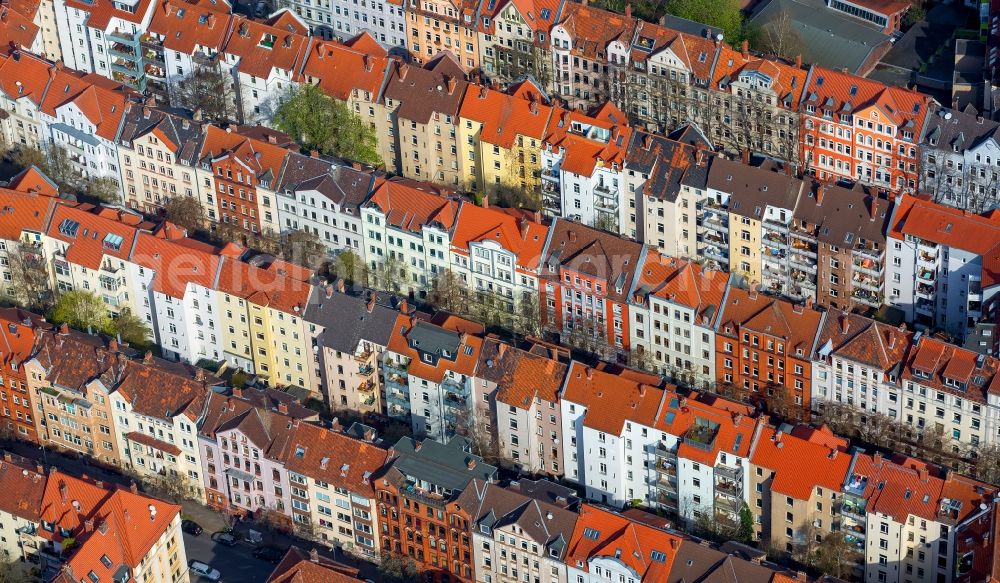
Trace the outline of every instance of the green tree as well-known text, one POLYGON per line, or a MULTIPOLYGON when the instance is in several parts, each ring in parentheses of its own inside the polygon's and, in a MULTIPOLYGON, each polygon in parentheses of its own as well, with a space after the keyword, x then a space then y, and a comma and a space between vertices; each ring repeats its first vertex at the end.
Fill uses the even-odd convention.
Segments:
POLYGON ((101 202, 107 204, 116 204, 121 202, 120 189, 120 185, 114 178, 108 177, 101 177, 89 180, 85 184, 85 189, 87 194, 101 202))
POLYGON ((743 19, 738 0, 666 0, 666 13, 721 29, 727 42, 732 43, 742 40, 743 30, 743 19))
POLYGON ((744 503, 741 508, 739 514, 739 524, 736 537, 741 543, 749 544, 753 541, 754 535, 754 522, 752 514, 748 505, 744 503))
POLYGON ((369 271, 368 267, 362 259, 352 250, 343 250, 337 256, 331 267, 331 272, 338 277, 343 278, 348 285, 355 286, 365 287, 369 285, 369 271))
POLYGON ((58 324, 64 323, 73 328, 95 332, 103 332, 110 329, 111 323, 107 308, 103 301, 95 294, 85 291, 76 290, 64 293, 60 295, 52 312, 50 320, 58 324))
POLYGON ((345 103, 329 98, 317 85, 305 84, 292 91, 287 99, 279 105, 274 117, 274 126, 290 135, 305 149, 357 161, 374 166, 382 166, 382 161, 378 153, 376 135, 373 129, 352 112, 345 103))
POLYGON ((134 313, 128 307, 121 311, 117 317, 111 320, 109 328, 105 331, 109 334, 120 337, 122 341, 137 349, 145 349, 150 347, 151 332, 150 329, 142 319, 134 313))

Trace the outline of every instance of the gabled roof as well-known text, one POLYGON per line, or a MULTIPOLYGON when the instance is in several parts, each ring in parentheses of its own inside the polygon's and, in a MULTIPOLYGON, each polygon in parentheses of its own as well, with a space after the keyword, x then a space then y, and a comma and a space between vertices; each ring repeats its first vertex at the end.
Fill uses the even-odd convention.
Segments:
POLYGON ((574 110, 568 110, 558 106, 553 108, 544 136, 543 143, 546 148, 557 151, 561 148, 565 150, 561 169, 582 176, 591 176, 598 166, 623 168, 632 132, 625 114, 610 102, 607 102, 589 114, 574 110), (573 128, 585 129, 585 134, 573 128), (597 128, 599 131, 585 128, 597 128))
POLYGON ((188 285, 199 286, 204 289, 214 289, 216 280, 223 257, 214 250, 208 250, 200 246, 184 244, 188 241, 167 239, 161 230, 154 234, 139 232, 131 257, 131 262, 153 271, 152 290, 177 299, 183 298, 188 291, 188 285))
POLYGON ((605 282, 603 293, 612 301, 626 301, 632 285, 635 274, 639 269, 646 251, 643 245, 575 222, 558 218, 551 224, 549 239, 543 253, 544 263, 542 267, 543 277, 552 280, 561 281, 562 276, 558 270, 549 274, 549 267, 560 268, 590 276, 605 282))
POLYGON ((199 159, 215 160, 228 156, 232 156, 254 173, 259 180, 275 181, 279 175, 284 159, 289 154, 289 150, 271 142, 246 136, 242 133, 231 128, 224 128, 214 125, 207 125, 199 159))
POLYGON ((143 22, 149 13, 153 0, 138 0, 131 10, 118 9, 113 0, 66 0, 66 6, 80 11, 90 16, 86 20, 86 27, 110 32, 109 27, 113 20, 118 20, 135 24, 139 24, 143 22))
POLYGON ((0 234, 0 238, 11 241, 20 239, 23 232, 28 231, 39 233, 44 231, 50 217, 58 205, 57 201, 53 197, 34 194, 27 194, 4 189, 0 189, 0 234))
POLYGON ((372 100, 377 99, 390 62, 384 50, 380 46, 377 50, 365 48, 370 43, 363 43, 359 37, 353 48, 333 41, 314 41, 310 48, 303 72, 309 82, 316 82, 327 95, 342 101, 346 101, 353 96, 354 91, 369 92, 372 100))
POLYGON ((474 480, 491 481, 496 478, 497 468, 484 462, 481 457, 471 452, 472 445, 469 439, 457 434, 445 444, 429 439, 418 441, 409 437, 401 437, 389 452, 395 457, 385 478, 401 487, 408 476, 432 483, 450 492, 452 501, 461 495, 463 490, 474 480))
POLYGON ((862 245, 868 246, 875 244, 878 249, 884 249, 886 237, 892 214, 893 200, 861 185, 848 188, 835 184, 813 183, 798 199, 793 216, 797 226, 811 232, 820 241, 839 247, 850 248, 862 245))
POLYGON ((565 382, 561 398, 583 406, 587 409, 583 419, 584 426, 605 433, 617 436, 622 435, 626 420, 650 427, 656 424, 657 413, 665 392, 662 388, 647 383, 628 374, 616 374, 606 371, 603 364, 596 369, 574 360, 570 366, 565 382))
POLYGON ((241 297, 254 304, 267 307, 300 317, 306 306, 313 287, 310 281, 312 274, 311 270, 276 259, 263 263, 253 260, 244 261, 224 256, 215 287, 218 291, 241 297))
POLYGON ((459 208, 451 243, 454 250, 469 254, 470 244, 491 241, 497 243, 504 249, 514 254, 517 267, 532 272, 538 269, 548 229, 540 220, 528 217, 511 209, 485 208, 465 201, 459 208))
POLYGON ((372 476, 383 468, 389 457, 387 450, 328 429, 307 423, 299 423, 294 429, 289 446, 284 453, 282 460, 287 469, 308 477, 363 496, 370 497, 374 494, 372 476))
POLYGON ((59 188, 57 184, 48 177, 36 166, 33 165, 24 169, 9 180, 8 189, 23 193, 39 194, 49 197, 59 197, 59 188))
POLYGON ((557 24, 567 31, 572 38, 573 54, 592 60, 607 62, 606 50, 609 44, 615 41, 622 43, 627 49, 631 46, 639 22, 638 19, 603 10, 574 2, 568 2, 565 7, 563 19, 557 24))
POLYGON ((82 75, 78 72, 56 67, 52 79, 41 106, 44 112, 53 117, 58 117, 57 110, 73 103, 94 127, 98 136, 106 140, 112 141, 116 139, 121 122, 126 110, 126 99, 129 94, 121 85, 95 74, 82 75))
MULTIPOLYGON (((462 102, 459 117, 481 123, 479 137, 482 142, 508 149, 512 148, 518 136, 522 136, 539 140, 543 138, 553 108, 540 101, 542 94, 541 90, 528 91, 533 97, 529 99, 511 95, 479 85, 471 85, 462 102)), ((521 85, 522 90, 527 91, 527 82, 521 85)))
POLYGON ((823 358, 833 355, 871 366, 886 373, 898 377, 902 370, 902 365, 913 340, 913 333, 906 331, 905 327, 895 327, 875 321, 853 313, 832 310, 827 312, 817 337, 816 348, 819 356, 823 358))
POLYGON ((803 97, 803 104, 816 106, 816 116, 822 115, 821 110, 828 110, 839 115, 857 115, 871 108, 876 108, 894 124, 900 132, 911 132, 914 144, 919 139, 931 102, 931 97, 917 91, 895 86, 887 86, 880 82, 844 72, 816 66, 811 73, 808 88, 803 97))
POLYGON ((588 565, 591 559, 602 558, 616 559, 635 573, 637 580, 645 582, 666 581, 677 556, 677 551, 683 539, 676 534, 662 530, 591 505, 584 504, 578 517, 565 562, 572 565, 581 564, 588 565))
POLYGON ((172 111, 133 104, 128 107, 118 140, 131 142, 150 133, 171 149, 176 159, 191 165, 196 165, 203 135, 203 124, 184 115, 172 111))
MULTIPOLYGON (((34 22, 37 12, 38 3, 34 3, 34 10, 26 13, 19 11, 13 2, 0 5, 0 44, 1 50, 7 50, 11 47, 31 47, 34 43, 40 29, 34 22)), ((28 7, 26 2, 18 2, 24 7, 28 7)))
POLYGON ((640 21, 631 52, 631 62, 642 62, 667 52, 676 56, 693 75, 694 79, 709 81, 719 48, 715 44, 714 38, 689 34, 654 23, 640 21))
POLYGON ((992 357, 980 355, 970 350, 953 345, 924 334, 910 350, 906 358, 901 378, 917 384, 955 395, 979 403, 986 403, 988 394, 1000 394, 1000 361, 992 357))
POLYGON ((536 398, 544 402, 557 403, 560 391, 568 366, 547 354, 540 354, 536 351, 525 351, 494 338, 488 338, 483 345, 476 370, 476 377, 497 384, 495 396, 497 402, 512 406, 525 410, 532 406, 536 398))
POLYGON ((15 460, 8 455, 0 463, 0 490, 4 491, 4 496, 0 497, 0 511, 36 524, 41 519, 43 500, 46 487, 46 475, 35 470, 40 469, 33 463, 29 464, 27 459, 15 460))
POLYGON ((707 269, 696 263, 666 256, 652 250, 648 252, 640 273, 634 294, 636 300, 644 302, 646 294, 691 308, 699 319, 697 324, 712 327, 720 312, 721 305, 730 277, 728 273, 707 269))
POLYGON ((302 422, 303 416, 288 408, 289 413, 284 413, 276 409, 265 408, 241 396, 224 395, 213 391, 209 395, 199 433, 214 439, 218 434, 236 430, 244 435, 256 446, 261 449, 263 455, 271 460, 282 461, 285 457, 298 424, 302 422))
POLYGON ((193 422, 201 415, 212 385, 221 383, 219 379, 206 378, 202 369, 196 369, 190 365, 178 363, 168 363, 155 358, 148 361, 129 360, 125 366, 115 390, 132 405, 132 410, 142 415, 170 422, 174 416, 183 415, 193 422), (164 391, 163 387, 170 387, 170 391, 164 391))
POLYGON ((808 358, 817 334, 822 316, 821 312, 811 307, 807 308, 787 301, 744 289, 731 287, 718 321, 717 333, 735 339, 741 330, 755 332, 782 339, 786 342, 785 353, 801 359, 808 358), (802 354, 796 355, 800 349, 802 354))
POLYGON ((105 257, 126 261, 130 257, 136 237, 143 230, 149 232, 152 225, 144 222, 141 216, 130 211, 96 207, 84 204, 75 205, 64 203, 56 206, 46 230, 47 236, 69 244, 65 256, 66 261, 91 269, 98 269, 105 257))
POLYGON ((300 81, 301 71, 309 51, 310 40, 300 28, 301 24, 298 20, 287 16, 288 12, 284 11, 279 17, 274 26, 238 15, 233 18, 232 29, 224 48, 226 54, 239 57, 238 71, 262 79, 268 79, 275 69, 285 71, 292 81, 300 81))
POLYGON ((1000 238, 1000 213, 994 212, 984 215, 980 215, 934 202, 925 197, 903 196, 893 216, 890 234, 890 238, 901 239, 908 235, 983 256, 987 256, 995 249, 1000 238))
POLYGON ((737 161, 727 160, 720 157, 713 157, 708 173, 708 188, 730 194, 729 209, 730 213, 760 221, 764 219, 764 213, 767 206, 793 211, 805 183, 801 180, 785 172, 783 166, 766 162, 759 166, 746 165, 737 161))
POLYGON ((807 70, 785 63, 777 59, 765 59, 749 54, 745 55, 723 43, 713 72, 712 89, 727 92, 732 92, 730 85, 742 76, 748 76, 753 79, 754 89, 759 91, 763 88, 755 82, 759 80, 769 80, 769 90, 775 95, 776 105, 785 109, 793 110, 797 108, 805 89, 808 76, 807 70))
POLYGON ((428 322, 411 315, 401 313, 397 317, 387 349, 410 359, 408 374, 431 382, 440 383, 448 372, 469 376, 474 375, 483 341, 483 325, 453 316, 445 320, 438 319, 436 323, 428 322), (420 352, 437 355, 436 364, 427 363, 420 357, 420 352), (452 356, 446 357, 442 355, 442 348, 446 349, 452 356), (473 333, 466 332, 470 328, 474 329, 473 333))
POLYGON ((423 124, 427 124, 435 113, 448 116, 457 116, 468 84, 462 66, 447 52, 441 52, 440 56, 420 68, 397 60, 394 67, 390 68, 388 79, 383 93, 386 100, 392 100, 399 103, 397 114, 399 118, 423 124))
POLYGON ((751 455, 751 463, 774 472, 771 487, 772 492, 792 497, 798 500, 809 500, 818 486, 828 491, 839 491, 849 470, 851 458, 847 451, 846 441, 832 447, 823 439, 810 440, 787 434, 772 427, 765 427, 762 432, 751 455))
POLYGON ((696 440, 700 445, 694 445, 686 439, 681 439, 676 452, 679 457, 714 466, 720 453, 743 458, 749 458, 752 442, 760 421, 740 412, 732 412, 710 400, 702 401, 696 392, 683 397, 676 393, 665 394, 665 403, 661 406, 654 424, 655 428, 680 438, 689 436, 693 429, 701 430, 699 435, 707 434, 703 428, 711 428, 715 431, 710 438, 700 437, 696 440))
POLYGON ((365 206, 374 208, 386 216, 386 225, 415 233, 421 232, 424 226, 433 225, 450 232, 456 223, 460 203, 453 199, 424 189, 433 187, 427 184, 395 177, 381 183, 365 206))
POLYGON ((157 4, 147 31, 162 38, 162 44, 165 49, 187 55, 192 55, 198 51, 209 53, 221 51, 235 19, 230 14, 217 10, 215 6, 205 3, 200 6, 181 0, 161 0, 157 4))
POLYGON ((360 580, 357 575, 358 569, 340 564, 321 556, 309 554, 297 547, 292 546, 278 565, 268 578, 265 583, 356 583, 360 580))
POLYGON ((8 57, 0 56, 0 89, 12 100, 27 98, 37 105, 40 105, 50 80, 50 70, 54 67, 51 63, 30 53, 23 51, 18 51, 8 57))
POLYGON ((318 341, 322 347, 354 355, 362 342, 369 342, 375 345, 384 347, 388 345, 399 311, 388 304, 389 298, 374 291, 358 294, 335 291, 331 285, 311 295, 310 300, 305 310, 304 319, 309 322, 315 324, 323 329, 318 341))

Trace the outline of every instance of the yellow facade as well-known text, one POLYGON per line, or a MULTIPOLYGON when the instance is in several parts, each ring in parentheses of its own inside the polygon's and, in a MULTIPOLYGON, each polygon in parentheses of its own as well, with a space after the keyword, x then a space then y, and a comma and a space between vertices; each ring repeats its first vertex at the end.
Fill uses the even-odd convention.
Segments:
POLYGON ((752 218, 729 212, 729 227, 730 231, 729 244, 729 268, 731 272, 746 278, 747 282, 752 285, 759 284, 762 280, 761 239, 761 222, 752 218))

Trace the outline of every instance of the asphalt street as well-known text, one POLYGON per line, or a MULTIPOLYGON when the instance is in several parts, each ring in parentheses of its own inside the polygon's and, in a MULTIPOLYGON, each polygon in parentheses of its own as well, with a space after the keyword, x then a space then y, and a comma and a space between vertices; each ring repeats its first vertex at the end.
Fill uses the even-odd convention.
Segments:
MULTIPOLYGON (((184 532, 185 549, 188 561, 199 560, 219 570, 224 583, 263 583, 273 571, 275 565, 255 558, 251 554, 254 547, 247 542, 239 542, 233 548, 218 544, 211 540, 211 533, 206 531, 197 537, 184 532)), ((206 579, 192 577, 192 582, 207 582, 206 579)))

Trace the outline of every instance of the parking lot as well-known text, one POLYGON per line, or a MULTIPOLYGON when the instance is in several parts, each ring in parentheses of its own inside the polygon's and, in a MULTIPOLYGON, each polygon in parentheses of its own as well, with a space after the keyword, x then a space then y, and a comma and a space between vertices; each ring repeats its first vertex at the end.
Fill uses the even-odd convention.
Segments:
MULTIPOLYGON (((198 536, 193 536, 188 533, 184 533, 185 548, 188 560, 199 560, 220 571, 223 583, 264 583, 276 565, 254 558, 251 554, 254 546, 249 543, 242 541, 231 547, 216 543, 211 538, 211 534, 207 531, 198 536)), ((203 578, 191 578, 199 583, 207 581, 203 578)))

